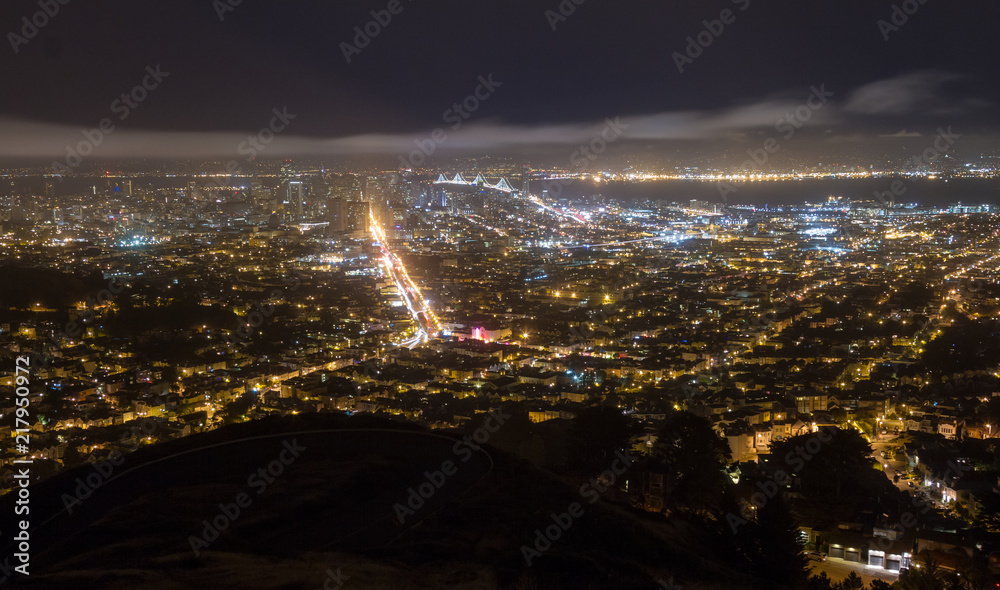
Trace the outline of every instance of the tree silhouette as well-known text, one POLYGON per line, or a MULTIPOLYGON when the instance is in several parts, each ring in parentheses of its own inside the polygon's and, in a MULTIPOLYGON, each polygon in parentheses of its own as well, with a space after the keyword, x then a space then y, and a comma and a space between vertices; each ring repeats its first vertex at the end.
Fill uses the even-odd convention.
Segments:
POLYGON ((874 470, 870 456, 871 450, 868 442, 855 430, 828 429, 821 433, 805 434, 777 442, 772 447, 772 456, 783 459, 787 474, 798 480, 803 502, 795 507, 819 521, 826 521, 853 514, 858 507, 883 491, 889 485, 883 474, 874 470))
POLYGON ((591 406, 584 409, 572 423, 567 434, 567 447, 568 463, 571 470, 579 475, 592 476, 609 468, 616 457, 615 452, 624 450, 627 446, 631 430, 629 419, 617 408, 606 406, 591 406))
POLYGON ((826 572, 821 572, 820 574, 810 577, 805 587, 808 590, 832 590, 833 586, 832 582, 826 572))
POLYGON ((670 413, 661 425, 651 455, 651 464, 665 470, 669 482, 672 486, 671 501, 677 504, 698 508, 706 508, 717 506, 724 487, 729 481, 723 470, 731 456, 729 447, 725 440, 718 436, 708 421, 688 412, 680 411, 670 413))
POLYGON ((62 458, 64 466, 69 467, 74 467, 82 463, 85 458, 80 452, 77 446, 71 444, 68 445, 62 458))
POLYGON ((751 544, 746 554, 750 557, 751 570, 757 577, 768 582, 768 587, 779 587, 800 588, 807 581, 807 558, 802 552, 802 545, 798 528, 780 492, 758 509, 755 521, 746 528, 751 544))
POLYGON ((917 565, 902 572, 896 585, 899 590, 943 590, 944 584, 939 566, 934 560, 929 557, 925 557, 922 564, 917 565))
POLYGON ((864 582, 857 573, 851 571, 846 578, 837 585, 837 590, 864 590, 864 582))

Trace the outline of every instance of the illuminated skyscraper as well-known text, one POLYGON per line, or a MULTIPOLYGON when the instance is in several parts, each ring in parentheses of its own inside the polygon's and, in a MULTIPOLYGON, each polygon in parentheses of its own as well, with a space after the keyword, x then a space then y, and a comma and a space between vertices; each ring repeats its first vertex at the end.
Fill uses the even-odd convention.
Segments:
POLYGON ((306 205, 306 192, 303 182, 298 180, 290 180, 285 184, 284 201, 286 214, 293 216, 295 220, 302 220, 304 217, 304 212, 306 205))
POLYGON ((347 209, 346 229, 352 237, 362 238, 367 236, 369 225, 369 202, 347 202, 347 209))
POLYGON ((338 197, 334 197, 327 200, 326 220, 329 222, 329 233, 341 233, 348 230, 348 207, 349 203, 346 199, 338 197))

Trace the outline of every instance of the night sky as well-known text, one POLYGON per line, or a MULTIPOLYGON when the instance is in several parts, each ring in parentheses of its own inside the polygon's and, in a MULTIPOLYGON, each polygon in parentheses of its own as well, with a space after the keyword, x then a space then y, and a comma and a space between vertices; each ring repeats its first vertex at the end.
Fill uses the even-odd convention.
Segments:
POLYGON ((71 0, 29 39, 19 42, 23 20, 41 11, 37 2, 9 1, 0 6, 5 41, 0 66, 6 90, 0 94, 0 156, 30 156, 64 152, 64 146, 108 116, 116 122, 115 134, 101 147, 101 155, 202 155, 230 150, 234 140, 267 125, 275 107, 297 115, 270 152, 391 152, 443 126, 447 109, 475 91, 482 75, 501 83, 452 136, 452 146, 481 148, 570 143, 591 135, 608 116, 631 122, 630 138, 651 141, 740 138, 773 127, 776 120, 805 101, 814 85, 835 93, 800 135, 820 141, 862 141, 904 131, 933 136, 940 125, 952 125, 967 137, 992 138, 1000 128, 997 106, 998 4, 984 1, 909 0, 908 8, 917 10, 896 30, 880 30, 878 20, 891 21, 894 3, 880 0, 838 2, 731 0, 700 2, 564 1, 562 20, 559 0, 521 0, 516 2, 400 1, 401 9, 348 64, 341 43, 353 43, 356 26, 363 27, 390 2, 276 2, 191 0, 112 2, 71 0), (112 111, 112 102, 143 80, 147 65, 170 73, 124 120, 112 111), (673 57, 725 10, 732 11, 731 23, 680 73, 673 57))

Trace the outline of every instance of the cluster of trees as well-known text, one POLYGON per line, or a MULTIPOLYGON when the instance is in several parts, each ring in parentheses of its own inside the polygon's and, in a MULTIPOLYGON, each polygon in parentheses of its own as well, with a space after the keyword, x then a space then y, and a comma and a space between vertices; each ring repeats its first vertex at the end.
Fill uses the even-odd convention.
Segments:
POLYGON ((936 562, 928 558, 918 565, 903 572, 895 583, 875 579, 867 587, 859 576, 852 571, 842 582, 832 582, 825 572, 810 578, 806 590, 979 590, 990 587, 985 567, 976 567, 961 573, 941 569, 936 562))
MULTIPOLYGON (((752 576, 769 588, 801 588, 807 579, 806 562, 795 521, 780 494, 754 514, 741 516, 739 526, 733 526, 728 516, 743 513, 736 499, 731 478, 726 471, 732 457, 727 442, 717 435, 708 421, 689 412, 676 411, 669 413, 657 432, 657 439, 650 451, 630 474, 638 485, 642 473, 658 473, 664 475, 670 512, 681 513, 709 530, 711 544, 719 550, 721 559, 752 576)), ((617 451, 627 450, 632 433, 632 424, 616 407, 594 406, 583 411, 570 428, 567 438, 568 468, 578 475, 598 473, 611 465, 617 451)))
POLYGON ((977 563, 961 572, 943 570, 931 558, 926 558, 917 567, 909 569, 902 573, 897 583, 892 586, 893 590, 981 590, 992 586, 984 563, 977 563))
POLYGON ((941 335, 929 341, 920 360, 928 372, 937 375, 949 375, 970 370, 981 370, 996 366, 1000 361, 1000 321, 984 319, 971 319, 959 314, 955 322, 944 328, 941 335))
POLYGON ((889 590, 893 588, 893 585, 883 580, 873 580, 870 585, 866 586, 861 577, 854 572, 850 572, 848 576, 843 580, 839 582, 833 582, 824 571, 818 575, 811 577, 808 582, 805 588, 808 590, 889 590))
MULTIPOLYGON (((716 433, 709 421, 686 411, 672 411, 658 428, 654 445, 629 475, 634 485, 641 485, 642 474, 661 474, 666 482, 666 512, 697 522, 709 532, 723 562, 732 564, 768 588, 816 588, 820 590, 860 590, 866 587, 853 577, 833 586, 821 576, 810 579, 795 514, 809 518, 810 522, 832 522, 852 515, 876 498, 890 497, 886 477, 873 467, 869 443, 855 430, 830 430, 821 437, 810 433, 774 443, 771 455, 772 466, 783 471, 783 481, 756 474, 744 474, 738 486, 727 472, 732 458, 728 443, 716 433), (794 482, 797 500, 789 506, 782 491, 788 482, 794 482), (760 494, 748 505, 746 495, 767 488, 776 493, 760 494)), ((632 425, 617 407, 593 406, 583 411, 568 430, 566 447, 569 471, 580 476, 591 476, 609 467, 617 451, 627 449, 634 433, 632 425)), ((878 584, 872 590, 883 590, 878 584)))

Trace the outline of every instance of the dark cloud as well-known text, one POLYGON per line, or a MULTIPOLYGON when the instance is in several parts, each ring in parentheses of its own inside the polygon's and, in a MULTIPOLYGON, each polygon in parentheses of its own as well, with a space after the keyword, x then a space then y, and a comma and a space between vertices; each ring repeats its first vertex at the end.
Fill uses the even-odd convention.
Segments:
MULTIPOLYGON (((293 130, 293 126, 302 127, 303 121, 292 121, 287 133, 279 134, 260 151, 260 155, 270 157, 359 153, 406 154, 417 147, 416 141, 430 142, 435 129, 440 129, 447 138, 436 147, 458 150, 507 149, 529 146, 555 146, 588 143, 598 137, 609 127, 622 130, 614 133, 616 139, 654 141, 720 139, 752 129, 769 128, 804 104, 805 96, 801 102, 768 101, 731 108, 706 111, 682 111, 620 117, 585 122, 543 125, 506 125, 496 122, 472 122, 452 130, 450 125, 407 134, 386 134, 374 133, 328 138, 307 137, 293 130)), ((46 123, 0 120, 0 156, 63 157, 80 143, 94 143, 93 155, 104 157, 238 157, 249 148, 250 135, 232 132, 192 132, 135 130, 122 125, 108 134, 98 134, 93 127, 80 128, 46 123), (99 143, 88 140, 100 136, 99 143)), ((832 121, 837 106, 808 112, 813 123, 832 121)))
POLYGON ((20 156, 65 159, 72 150, 103 158, 149 157, 154 158, 219 158, 244 159, 253 146, 255 155, 268 158, 357 154, 408 155, 421 144, 448 151, 516 150, 529 148, 570 146, 589 143, 612 126, 617 142, 754 141, 759 136, 783 137, 790 128, 787 122, 793 120, 796 135, 826 142, 864 141, 873 138, 903 138, 922 137, 921 131, 904 129, 894 132, 858 132, 876 112, 889 111, 897 118, 900 113, 938 99, 937 88, 954 76, 921 72, 866 84, 855 90, 838 91, 823 84, 794 93, 784 93, 780 99, 772 98, 725 108, 669 111, 656 113, 623 115, 577 122, 528 125, 507 124, 495 119, 463 121, 459 126, 444 123, 404 133, 373 132, 324 137, 306 134, 309 120, 293 112, 294 120, 270 142, 253 144, 257 132, 144 130, 131 127, 128 120, 118 124, 110 134, 96 134, 96 125, 80 127, 0 118, 0 157, 20 156))
MULTIPOLYGON (((172 75, 95 151, 95 155, 233 155, 241 141, 261 127, 272 108, 287 105, 300 118, 266 153, 409 152, 414 142, 440 126, 450 134, 446 147, 469 149, 578 142, 590 138, 608 116, 630 121, 628 137, 642 141, 755 138, 754 129, 769 129, 790 108, 798 108, 811 86, 825 83, 837 96, 808 123, 810 128, 822 126, 830 137, 875 137, 906 129, 929 134, 937 124, 953 123, 985 135, 998 132, 997 36, 991 28, 1000 14, 1000 4, 928 2, 886 43, 876 23, 890 13, 890 6, 858 0, 835 4, 780 0, 752 0, 744 12, 731 0, 703 3, 585 2, 553 31, 545 11, 560 9, 558 0, 525 0, 511 4, 463 1, 403 2, 404 9, 348 63, 341 49, 387 2, 242 2, 220 20, 211 1, 117 2, 70 2, 25 44, 0 59, 0 77, 8 83, 0 98, 2 155, 57 155, 108 114, 111 102, 138 83, 147 65, 162 64, 172 75), (475 90, 477 77, 492 74, 504 84, 457 132, 449 129, 441 114, 475 90), (672 58, 727 8, 739 13, 681 74, 672 58)), ((15 0, 0 4, 0 20, 10 31, 39 8, 36 0, 15 0)))
POLYGON ((944 86, 947 82, 961 79, 958 75, 944 72, 924 71, 910 73, 868 84, 854 91, 845 107, 849 111, 868 115, 881 114, 902 115, 938 107, 945 101, 944 86))

